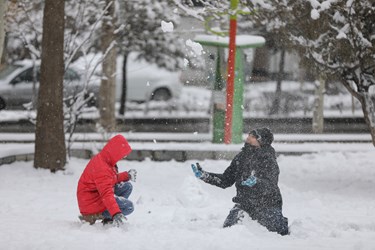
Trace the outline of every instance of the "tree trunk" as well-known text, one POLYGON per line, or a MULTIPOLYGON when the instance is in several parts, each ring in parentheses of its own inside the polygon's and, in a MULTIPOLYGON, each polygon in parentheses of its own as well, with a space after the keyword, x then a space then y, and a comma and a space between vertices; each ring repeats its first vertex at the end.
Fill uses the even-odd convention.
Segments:
POLYGON ((111 132, 115 130, 116 123, 115 116, 115 90, 116 56, 116 52, 113 47, 114 35, 114 27, 113 18, 114 20, 115 7, 114 2, 110 0, 106 0, 106 6, 110 6, 103 19, 101 43, 103 55, 106 56, 102 64, 103 75, 99 92, 100 92, 99 102, 100 118, 100 124, 103 129, 107 132, 111 132))
POLYGON ((368 92, 364 92, 366 93, 363 93, 363 97, 360 101, 362 105, 362 109, 364 114, 364 117, 365 121, 369 128, 372 139, 372 142, 375 148, 375 103, 375 98, 372 99, 370 94, 368 92))
MULTIPOLYGON (((354 90, 351 86, 349 82, 344 79, 343 79, 342 83, 347 90, 351 93, 351 95, 355 97, 361 104, 362 109, 364 116, 365 121, 369 129, 371 137, 372 137, 372 142, 375 148, 375 97, 370 98, 372 97, 369 93, 369 88, 366 89, 362 92, 358 92, 354 90)), ((359 84, 357 82, 357 89, 359 84)))
POLYGON ((325 86, 326 82, 325 77, 321 75, 320 77, 319 84, 316 89, 315 92, 314 110, 313 113, 313 122, 312 127, 313 133, 319 134, 323 133, 324 127, 324 100, 325 86))
POLYGON ((284 77, 285 59, 285 50, 281 50, 280 56, 279 67, 279 71, 277 77, 277 84, 274 99, 273 103, 270 110, 270 115, 279 114, 280 112, 280 105, 281 91, 281 87, 282 81, 284 77))
POLYGON ((0 60, 2 57, 3 49, 4 49, 5 31, 5 14, 7 10, 7 0, 0 0, 0 60))
POLYGON ((121 96, 121 100, 119 113, 120 115, 124 115, 125 114, 126 106, 127 85, 127 66, 128 52, 125 52, 123 56, 124 56, 123 62, 122 73, 122 83, 121 96))
POLYGON ((52 173, 58 170, 63 170, 66 163, 66 151, 64 134, 63 115, 63 86, 64 64, 63 52, 64 44, 64 0, 46 0, 44 9, 43 26, 42 51, 41 56, 41 67, 40 84, 37 108, 37 115, 35 141, 35 151, 34 168, 43 168, 50 169, 52 173))

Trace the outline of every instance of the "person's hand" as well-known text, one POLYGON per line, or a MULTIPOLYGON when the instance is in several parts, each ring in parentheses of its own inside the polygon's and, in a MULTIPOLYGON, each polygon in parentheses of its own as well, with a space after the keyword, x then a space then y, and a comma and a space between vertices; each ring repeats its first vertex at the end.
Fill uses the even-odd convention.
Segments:
POLYGON ((128 172, 130 182, 131 181, 136 182, 137 172, 135 169, 130 169, 128 172))
POLYGON ((199 163, 196 163, 196 166, 195 164, 191 164, 191 166, 195 176, 200 179, 204 178, 204 174, 205 174, 199 163))
POLYGON ((245 186, 252 187, 257 183, 257 178, 255 176, 251 175, 249 178, 244 181, 241 182, 241 184, 245 186))
POLYGON ((118 213, 113 216, 113 220, 114 224, 118 227, 124 224, 127 219, 126 218, 124 215, 125 214, 119 213, 118 213))

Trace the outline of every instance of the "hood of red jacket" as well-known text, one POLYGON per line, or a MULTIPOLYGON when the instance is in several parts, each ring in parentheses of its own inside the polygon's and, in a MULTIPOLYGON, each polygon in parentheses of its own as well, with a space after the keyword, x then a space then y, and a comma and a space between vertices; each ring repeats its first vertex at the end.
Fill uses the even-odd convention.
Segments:
POLYGON ((99 153, 104 161, 108 163, 110 166, 114 166, 118 161, 122 159, 126 156, 130 154, 132 150, 127 140, 121 135, 116 135, 116 136, 109 140, 100 153, 99 153))

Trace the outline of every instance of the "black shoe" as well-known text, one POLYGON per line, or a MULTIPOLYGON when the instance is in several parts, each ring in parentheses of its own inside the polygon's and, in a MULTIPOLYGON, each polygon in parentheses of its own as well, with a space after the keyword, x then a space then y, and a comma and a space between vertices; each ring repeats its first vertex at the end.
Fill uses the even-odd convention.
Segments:
POLYGON ((113 219, 108 218, 104 218, 102 221, 103 226, 104 225, 113 224, 113 219))

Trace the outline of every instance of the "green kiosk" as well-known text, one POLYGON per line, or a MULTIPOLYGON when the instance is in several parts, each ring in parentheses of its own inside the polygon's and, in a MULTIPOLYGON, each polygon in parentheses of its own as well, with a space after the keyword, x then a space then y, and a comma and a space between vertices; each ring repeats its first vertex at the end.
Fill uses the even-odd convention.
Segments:
MULTIPOLYGON (((224 51, 229 45, 229 36, 224 37, 213 35, 197 35, 194 40, 203 46, 207 46, 211 51, 216 49, 215 64, 215 69, 212 86, 212 101, 213 105, 212 114, 213 115, 212 120, 213 143, 224 143, 226 116, 227 100, 226 95, 227 96, 225 85, 228 74, 222 74, 223 70, 222 69, 225 55, 224 51)), ((231 138, 230 143, 238 144, 243 142, 242 136, 243 134, 243 101, 244 79, 244 50, 264 46, 265 42, 264 38, 260 36, 246 35, 236 35, 236 46, 234 76, 234 87, 231 100, 234 102, 229 104, 232 109, 230 128, 231 138)), ((250 73, 254 53, 248 53, 247 58, 250 73)))

